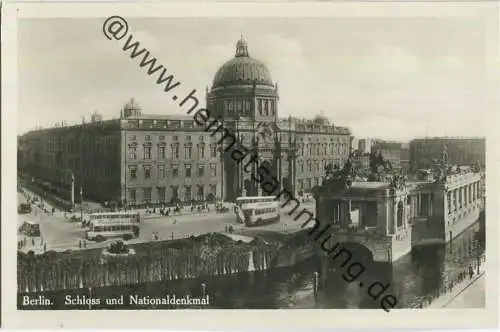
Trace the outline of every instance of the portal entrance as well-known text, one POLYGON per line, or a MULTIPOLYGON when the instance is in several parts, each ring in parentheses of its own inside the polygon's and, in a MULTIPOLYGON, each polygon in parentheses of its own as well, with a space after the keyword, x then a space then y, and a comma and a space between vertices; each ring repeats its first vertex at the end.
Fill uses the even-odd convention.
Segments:
POLYGON ((373 263, 374 259, 373 254, 369 248, 364 245, 360 243, 354 242, 345 242, 340 245, 347 251, 349 251, 351 258, 351 263, 356 262, 362 264, 369 264, 373 263))

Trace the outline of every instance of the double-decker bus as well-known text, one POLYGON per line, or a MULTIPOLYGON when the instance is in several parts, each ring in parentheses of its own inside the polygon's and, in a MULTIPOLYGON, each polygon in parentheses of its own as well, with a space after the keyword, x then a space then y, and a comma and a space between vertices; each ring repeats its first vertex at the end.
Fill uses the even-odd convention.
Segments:
POLYGON ((273 196, 263 196, 261 197, 240 197, 236 199, 235 211, 238 222, 243 223, 248 226, 261 225, 266 223, 277 222, 280 220, 280 202, 273 196))
POLYGON ((88 230, 86 232, 86 238, 90 240, 101 241, 110 238, 121 237, 126 241, 139 236, 140 226, 140 214, 127 212, 114 212, 112 213, 94 213, 89 216, 88 230))

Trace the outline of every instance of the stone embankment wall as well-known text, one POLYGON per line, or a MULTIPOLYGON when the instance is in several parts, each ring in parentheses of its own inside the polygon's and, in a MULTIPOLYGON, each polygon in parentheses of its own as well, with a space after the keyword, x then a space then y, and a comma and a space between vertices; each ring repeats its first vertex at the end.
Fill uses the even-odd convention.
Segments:
POLYGON ((293 265, 310 256, 304 248, 311 247, 310 240, 303 231, 288 235, 280 242, 270 243, 257 239, 249 243, 236 242, 220 234, 208 234, 180 240, 144 243, 131 246, 137 253, 132 256, 103 262, 100 250, 70 251, 59 253, 49 251, 40 255, 18 253, 18 266, 17 271, 18 293, 22 294, 93 287, 120 286, 181 279, 187 279, 205 276, 220 276, 251 271, 259 271, 282 266, 293 265))

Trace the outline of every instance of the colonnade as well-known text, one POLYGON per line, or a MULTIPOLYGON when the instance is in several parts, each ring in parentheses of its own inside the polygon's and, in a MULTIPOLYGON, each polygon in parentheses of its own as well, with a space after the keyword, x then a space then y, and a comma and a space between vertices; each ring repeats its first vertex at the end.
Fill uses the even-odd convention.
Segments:
POLYGON ((470 183, 448 191, 447 196, 448 212, 449 214, 459 212, 464 209, 468 208, 469 206, 473 204, 481 198, 480 185, 480 181, 475 181, 477 182, 470 183))
POLYGON ((421 216, 432 216, 432 193, 417 193, 419 194, 410 195, 408 196, 410 213, 408 217, 413 218, 421 216))
POLYGON ((330 222, 334 225, 338 225, 344 227, 348 225, 350 221, 351 201, 349 200, 331 200, 333 201, 328 201, 325 207, 326 212, 326 216, 330 219, 330 222))

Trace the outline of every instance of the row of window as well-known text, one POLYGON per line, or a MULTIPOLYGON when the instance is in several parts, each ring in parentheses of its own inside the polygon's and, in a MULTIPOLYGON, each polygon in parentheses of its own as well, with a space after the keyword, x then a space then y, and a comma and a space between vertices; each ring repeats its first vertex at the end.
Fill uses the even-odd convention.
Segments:
POLYGON ((76 136, 60 138, 58 137, 51 137, 45 141, 40 141, 35 150, 52 153, 61 151, 70 154, 77 154, 81 152, 81 150, 86 151, 92 150, 96 151, 105 150, 111 145, 117 142, 119 137, 111 135, 91 137, 82 135, 83 136, 76 136))
POLYGON ((311 143, 307 144, 299 144, 298 149, 298 154, 301 156, 320 156, 331 155, 336 154, 336 155, 348 153, 349 147, 347 143, 311 143))
MULTIPOLYGON (((335 146, 333 150, 345 149, 348 145, 347 143, 340 143, 330 143, 328 144, 330 150, 332 150, 332 144, 335 146)), ((282 141, 286 141, 289 137, 286 131, 281 133, 282 141)), ((315 150, 317 149, 316 145, 327 145, 326 143, 306 143, 306 145, 313 145, 315 150)), ((137 136, 135 135, 128 135, 129 141, 137 141, 137 136)), ((150 135, 144 135, 144 141, 153 141, 152 136, 150 135)), ((185 141, 192 141, 192 137, 193 136, 189 135, 184 136, 185 141)), ((179 135, 172 135, 172 141, 179 141, 179 135)), ((205 141, 205 136, 199 135, 197 140, 202 142, 205 141)), ((159 135, 158 138, 159 141, 165 141, 165 135, 159 135)), ((304 137, 298 137, 298 141, 304 141, 304 137)), ((306 140, 311 142, 312 138, 311 137, 307 137, 306 140)), ((301 148, 303 148, 305 144, 301 144, 301 148)), ((108 143, 107 139, 105 136, 106 141, 103 143, 108 143)), ((227 124, 235 122, 228 121, 227 124)), ((334 137, 329 140, 334 141, 334 137)))
MULTIPOLYGON (((192 186, 187 185, 182 187, 182 198, 181 195, 179 186, 170 186, 172 199, 181 199, 181 198, 185 201, 190 201, 194 199, 204 200, 208 194, 215 196, 217 195, 217 184, 208 185, 208 192, 205 191, 205 185, 196 185, 196 195, 194 198, 192 195, 192 186)), ((143 195, 142 199, 147 202, 151 202, 152 198, 152 192, 153 188, 144 188, 140 189, 129 189, 129 201, 134 203, 137 199, 138 190, 142 190, 143 195)), ((166 187, 157 187, 158 199, 161 203, 162 202, 166 201, 166 187)))
MULTIPOLYGON (((172 144, 170 147, 170 158, 175 160, 180 158, 180 148, 178 144, 172 144)), ((133 145, 129 145, 128 150, 128 156, 129 160, 138 160, 137 146, 133 145)), ((142 156, 144 160, 149 160, 153 159, 152 150, 152 146, 145 145, 142 152, 143 152, 142 156)), ((193 159, 193 148, 191 144, 184 144, 184 159, 193 159)), ((156 159, 165 159, 167 154, 166 146, 162 145, 157 145, 156 149, 158 158, 156 159)), ((206 158, 206 148, 205 144, 198 144, 197 147, 197 158, 202 159, 206 158)), ((217 158, 217 144, 210 144, 210 158, 217 158)))
MULTIPOLYGON (((144 141, 150 141, 152 140, 151 135, 145 135, 144 137, 144 141)), ((129 138, 130 141, 136 141, 137 138, 136 135, 130 135, 129 138)), ((165 135, 159 135, 158 138, 159 141, 164 141, 165 139, 165 135)), ((176 135, 172 136, 172 138, 173 141, 178 141, 179 139, 180 138, 176 135)), ((185 136, 185 138, 186 141, 191 141, 192 139, 193 138, 189 135, 185 136)), ((199 141, 204 141, 204 139, 205 139, 203 135, 200 135, 198 138, 199 141)))
POLYGON ((298 189, 301 190, 308 190, 320 185, 321 183, 321 178, 317 177, 318 178, 313 178, 299 179, 298 182, 298 189))
POLYGON ((133 225, 116 225, 114 226, 96 226, 91 229, 95 232, 120 231, 127 231, 132 230, 133 225))
MULTIPOLYGON (((343 151, 348 151, 348 143, 310 143, 308 144, 299 144, 299 155, 303 156, 308 155, 308 156, 317 155, 324 155, 336 153, 339 154, 343 151)), ((98 137, 94 138, 94 151, 106 150, 115 138, 111 136, 106 136, 102 137, 98 137)), ((78 138, 69 138, 65 144, 67 147, 67 152, 71 154, 80 152, 80 146, 78 138)), ((54 152, 62 150, 57 146, 55 137, 48 140, 43 149, 38 149, 47 152, 54 152)), ((152 135, 144 135, 144 141, 152 141, 152 135)), ((136 135, 129 135, 129 141, 136 141, 137 137, 136 135)), ((158 135, 158 141, 165 141, 165 135, 158 135)), ((178 141, 179 137, 176 135, 172 136, 172 141, 178 141)), ((185 141, 191 141, 192 137, 189 135, 185 136, 185 141)), ((198 136, 199 141, 203 142, 205 138, 203 135, 198 136)), ((92 146, 92 144, 84 144, 83 148, 92 146)), ((287 135, 282 133, 285 142, 287 139, 287 135)))
POLYGON ((339 160, 331 160, 324 159, 322 160, 313 160, 299 161, 298 164, 298 168, 299 172, 304 173, 305 169, 304 164, 306 164, 307 168, 307 172, 311 173, 312 172, 323 172, 325 168, 328 164, 337 164, 341 166, 339 160))
POLYGON ((261 215, 265 214, 272 213, 276 212, 276 209, 272 208, 268 208, 264 209, 255 209, 254 211, 254 215, 261 215))
MULTIPOLYGON (((216 102, 216 110, 218 114, 223 114, 231 117, 238 113, 243 116, 247 116, 251 113, 252 107, 252 101, 248 99, 247 100, 241 99, 236 100, 227 100, 216 102)), ((275 106, 275 100, 271 99, 262 99, 258 98, 257 101, 257 110, 259 115, 264 116, 274 116, 276 111, 275 106)))
POLYGON ((137 216, 133 214, 100 214, 98 215, 92 215, 90 216, 90 220, 113 219, 125 219, 136 218, 137 216))
MULTIPOLYGON (((160 165, 156 166, 157 170, 157 179, 166 179, 167 169, 165 165, 160 165)), ((149 165, 144 165, 143 168, 144 179, 152 179, 152 174, 153 166, 149 165)), ((136 180, 138 177, 138 166, 129 166, 129 178, 132 180, 136 180)), ((193 177, 192 164, 184 164, 184 177, 193 177)), ((200 177, 205 177, 205 165, 199 165, 195 176, 200 177)), ((217 164, 210 164, 209 169, 211 178, 217 176, 217 164)), ((171 169, 173 178, 179 177, 179 165, 172 165, 171 169)))
MULTIPOLYGON (((334 144, 329 144, 333 147, 329 152, 324 144, 324 149, 320 149, 319 143, 315 151, 318 152, 313 154, 313 148, 310 144, 307 151, 304 147, 298 149, 299 156, 315 156, 338 155, 347 155, 347 144, 335 145, 335 150, 333 150, 334 144)), ((177 144, 171 144, 169 154, 172 159, 179 159, 180 155, 180 146, 177 144)), ((143 145, 143 152, 142 156, 144 160, 149 160, 154 159, 152 153, 153 147, 148 145, 143 145)), ((133 145, 129 145, 128 150, 128 156, 130 160, 138 160, 137 146, 133 145)), ((167 149, 165 145, 157 145, 156 149, 158 158, 156 159, 165 159, 167 154, 167 149)), ((184 159, 193 159, 193 147, 190 143, 184 145, 184 159)), ((206 158, 206 144, 197 144, 197 158, 202 159, 206 158)), ((210 158, 217 158, 217 144, 210 144, 210 158)))
POLYGON ((187 129, 198 128, 202 127, 194 120, 170 120, 148 119, 129 120, 128 121, 129 126, 139 128, 161 128, 178 129, 182 128, 187 129))

